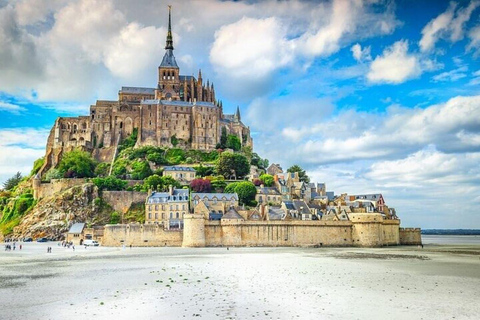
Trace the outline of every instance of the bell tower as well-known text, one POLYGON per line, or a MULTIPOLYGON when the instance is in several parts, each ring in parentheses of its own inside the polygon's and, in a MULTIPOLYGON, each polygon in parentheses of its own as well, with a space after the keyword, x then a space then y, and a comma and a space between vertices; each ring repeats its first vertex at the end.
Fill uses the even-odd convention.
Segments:
POLYGON ((173 40, 171 28, 171 7, 169 4, 168 29, 166 40, 165 54, 159 67, 158 68, 158 84, 156 92, 156 99, 163 100, 180 100, 180 85, 179 68, 176 62, 175 58, 173 54, 174 47, 173 46, 173 40))

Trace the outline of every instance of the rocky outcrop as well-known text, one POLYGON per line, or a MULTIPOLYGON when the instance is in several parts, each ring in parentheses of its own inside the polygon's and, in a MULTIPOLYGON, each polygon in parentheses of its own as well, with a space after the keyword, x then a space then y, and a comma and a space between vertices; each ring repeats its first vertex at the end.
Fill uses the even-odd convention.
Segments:
POLYGON ((111 208, 106 207, 103 202, 99 197, 97 188, 91 183, 84 184, 72 187, 60 193, 56 193, 51 196, 40 199, 34 208, 27 213, 22 219, 21 223, 15 227, 9 238, 19 239, 26 237, 45 237, 57 240, 63 239, 65 234, 74 222, 85 222, 90 225, 102 225, 108 222, 110 216, 111 208))

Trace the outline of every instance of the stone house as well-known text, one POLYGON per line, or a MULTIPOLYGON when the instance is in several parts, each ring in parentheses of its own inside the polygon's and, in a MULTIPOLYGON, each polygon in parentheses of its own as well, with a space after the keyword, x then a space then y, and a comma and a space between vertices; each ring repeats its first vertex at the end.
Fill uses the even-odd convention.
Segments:
POLYGON ((282 173, 283 171, 282 167, 278 164, 273 163, 267 168, 266 172, 271 175, 274 176, 277 174, 282 173))
POLYGON ((203 214, 205 219, 210 220, 220 220, 227 211, 232 207, 237 207, 239 203, 238 202, 238 195, 235 193, 191 193, 191 205, 195 213, 203 214))
POLYGON ((383 194, 360 194, 358 195, 350 195, 346 196, 346 200, 351 202, 358 201, 369 201, 373 203, 375 208, 377 212, 382 212, 384 211, 385 201, 382 195, 383 194))
POLYGON ((185 214, 189 212, 189 189, 174 189, 171 186, 169 192, 153 192, 147 197, 145 205, 145 224, 162 224, 165 229, 183 229, 183 219, 185 214))
POLYGON ((283 199, 282 194, 274 187, 264 187, 262 184, 260 187, 256 187, 257 191, 255 198, 258 204, 280 205, 283 199))
POLYGON ((179 166, 165 166, 163 169, 163 176, 169 176, 173 178, 177 181, 182 184, 188 184, 193 180, 195 179, 196 171, 195 169, 191 167, 179 166))

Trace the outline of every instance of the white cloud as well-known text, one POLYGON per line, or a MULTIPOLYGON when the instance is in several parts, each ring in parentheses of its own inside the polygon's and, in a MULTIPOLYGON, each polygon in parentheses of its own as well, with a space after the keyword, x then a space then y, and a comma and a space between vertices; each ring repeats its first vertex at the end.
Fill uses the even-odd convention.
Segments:
POLYGON ((450 71, 441 73, 436 75, 432 78, 434 82, 447 82, 445 81, 452 82, 464 78, 468 75, 465 72, 469 71, 467 66, 462 66, 458 68, 450 71))
POLYGON ((383 82, 395 84, 401 83, 409 79, 417 77, 422 73, 421 65, 417 56, 408 53, 408 40, 396 41, 391 47, 386 48, 381 56, 377 56, 371 64, 367 77, 369 81, 374 83, 383 82))
POLYGON ((467 50, 474 50, 475 52, 474 54, 477 58, 480 54, 480 25, 478 25, 470 30, 468 34, 468 36, 470 40, 470 42, 467 47, 467 50))
POLYGON ((13 129, 0 129, 0 182, 2 182, 13 176, 19 170, 23 175, 27 175, 32 168, 34 160, 35 160, 41 157, 45 154, 45 144, 50 130, 46 129, 22 128, 17 128, 13 129))
POLYGON ((4 111, 9 112, 15 114, 19 114, 22 112, 27 110, 27 109, 18 105, 9 103, 3 102, 0 101, 0 111, 4 111))
POLYGON ((276 18, 257 19, 247 18, 243 17, 240 21, 220 28, 215 34, 215 40, 210 53, 210 60, 220 72, 226 72, 228 76, 237 78, 244 78, 254 81, 258 79, 263 79, 269 76, 273 70, 283 67, 292 61, 292 43, 285 38, 286 33, 284 28, 276 18))
POLYGON ((455 2, 451 2, 447 10, 429 22, 422 30, 422 37, 419 43, 420 48, 423 53, 434 48, 436 43, 440 39, 447 39, 452 42, 456 42, 464 38, 465 29, 465 24, 470 18, 473 11, 480 5, 480 1, 471 1, 466 8, 458 8, 458 4, 455 2))
POLYGON ((370 55, 371 47, 369 46, 362 49, 361 45, 357 43, 351 47, 352 54, 355 60, 359 62, 368 61, 372 60, 371 59, 371 53, 370 55))

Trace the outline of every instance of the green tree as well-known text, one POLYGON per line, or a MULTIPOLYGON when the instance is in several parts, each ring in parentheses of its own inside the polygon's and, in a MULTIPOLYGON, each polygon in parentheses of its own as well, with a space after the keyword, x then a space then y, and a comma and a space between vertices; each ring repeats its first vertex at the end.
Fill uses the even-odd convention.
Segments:
POLYGON ((227 152, 223 152, 220 156, 218 160, 216 168, 218 174, 223 176, 227 179, 234 177, 238 179, 242 178, 248 174, 250 170, 250 165, 248 159, 243 155, 235 153, 235 154, 227 152))
POLYGON ((232 182, 234 183, 230 183, 225 187, 224 192, 227 193, 235 193, 235 188, 238 186, 239 182, 232 182))
POLYGON ((262 174, 259 178, 266 187, 271 187, 274 183, 274 177, 272 175, 268 174, 262 174))
POLYGON ((240 182, 235 186, 234 190, 237 194, 239 198, 239 203, 242 204, 250 205, 255 198, 255 196, 257 192, 256 188, 252 182, 246 181, 242 181, 244 182, 240 182))
POLYGON ((30 176, 35 175, 40 169, 43 165, 45 160, 44 157, 43 157, 34 161, 34 163, 32 171, 30 172, 30 176))
MULTIPOLYGON (((212 180, 211 183, 212 189, 216 191, 217 192, 224 192, 224 190, 227 184, 226 183, 224 180, 212 180)), ((222 177, 223 179, 223 176, 222 177)))
POLYGON ((227 148, 233 149, 235 151, 239 151, 241 148, 241 142, 237 135, 228 135, 227 140, 227 148))
POLYGON ((178 145, 178 141, 179 142, 177 137, 175 136, 177 135, 172 135, 170 141, 171 139, 171 145, 172 143, 173 147, 176 147, 178 145))
POLYGON ((137 161, 132 164, 132 170, 131 175, 132 179, 137 180, 142 180, 153 174, 153 173, 147 161, 137 161))
POLYGON ((144 186, 148 191, 148 189, 157 190, 159 185, 161 187, 163 186, 163 182, 162 177, 156 174, 153 174, 144 180, 144 186))
POLYGON ((299 177, 300 181, 307 183, 311 182, 310 181, 310 179, 306 174, 305 170, 303 170, 300 166, 295 164, 296 165, 294 165, 287 169, 287 172, 293 173, 298 172, 299 177))
POLYGON ((15 175, 8 179, 3 183, 3 186, 4 190, 13 190, 19 183, 22 179, 23 177, 21 173, 19 172, 18 171, 15 175))
POLYGON ((196 170, 196 176, 199 177, 203 177, 208 176, 213 174, 214 169, 213 167, 209 167, 201 165, 199 166, 192 167, 196 170))
POLYGON ((76 149, 66 153, 62 158, 59 164, 58 169, 63 176, 69 178, 76 178, 93 177, 96 164, 95 162, 89 153, 76 149))
POLYGON ((226 127, 223 126, 221 130, 220 145, 219 145, 221 149, 225 149, 227 146, 227 132, 226 127))
POLYGON ((122 180, 114 177, 113 176, 109 176, 109 177, 104 178, 96 177, 98 178, 93 178, 93 183, 99 188, 97 189, 101 190, 120 191, 125 189, 127 185, 127 181, 122 180))
POLYGON ((121 217, 119 213, 117 212, 112 212, 110 216, 110 219, 109 224, 116 224, 120 223, 121 219, 121 217))
POLYGON ((45 176, 45 180, 50 181, 53 179, 61 179, 63 176, 61 172, 58 169, 52 168, 48 170, 45 176))
POLYGON ((105 177, 108 175, 110 167, 110 163, 104 162, 102 162, 97 165, 94 172, 95 174, 95 176, 105 177))
POLYGON ((168 163, 164 156, 163 157, 163 153, 158 152, 155 152, 148 154, 146 157, 147 160, 152 162, 156 164, 157 165, 166 164, 168 163))

